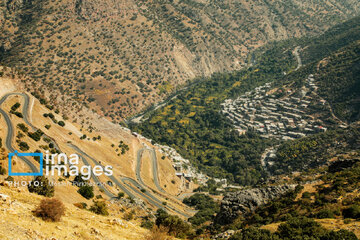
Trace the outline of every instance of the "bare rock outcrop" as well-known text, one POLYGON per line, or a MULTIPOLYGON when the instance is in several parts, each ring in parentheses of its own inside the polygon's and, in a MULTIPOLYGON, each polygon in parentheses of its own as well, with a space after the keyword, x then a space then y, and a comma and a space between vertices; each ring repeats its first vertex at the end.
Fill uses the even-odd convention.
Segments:
POLYGON ((287 192, 294 189, 296 185, 281 185, 279 186, 272 186, 264 188, 256 188, 244 190, 236 192, 227 193, 222 200, 221 207, 220 211, 216 217, 216 222, 220 224, 225 224, 230 223, 234 220, 241 215, 247 214, 253 211, 258 207, 266 203, 283 195, 287 192))

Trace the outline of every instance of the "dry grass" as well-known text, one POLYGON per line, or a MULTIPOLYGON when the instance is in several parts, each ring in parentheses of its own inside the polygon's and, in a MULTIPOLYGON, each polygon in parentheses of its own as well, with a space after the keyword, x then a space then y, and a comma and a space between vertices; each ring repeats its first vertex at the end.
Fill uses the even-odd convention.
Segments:
POLYGON ((133 240, 144 239, 148 232, 148 230, 141 228, 136 221, 127 222, 119 217, 118 210, 115 205, 111 209, 110 216, 105 216, 97 215, 87 210, 80 209, 71 204, 64 203, 66 209, 65 214, 59 222, 45 221, 34 216, 33 211, 41 202, 44 198, 36 194, 28 193, 26 189, 16 188, 1 187, 0 193, 10 196, 11 203, 6 203, 0 202, 0 239, 8 240, 17 239, 77 239, 81 240, 88 239, 103 239, 116 240, 133 240))
POLYGON ((145 238, 145 240, 168 240, 173 239, 173 238, 167 235, 168 229, 162 226, 159 227, 155 225, 149 233, 145 238))
MULTIPOLYGON (((82 150, 105 165, 112 165, 114 170, 114 175, 135 178, 135 164, 138 150, 143 147, 143 144, 153 147, 150 143, 143 139, 139 139, 135 137, 129 132, 116 128, 111 128, 111 135, 100 129, 91 133, 83 128, 80 124, 67 121, 65 127, 61 127, 51 121, 51 119, 43 116, 44 113, 52 112, 56 119, 62 119, 61 115, 57 114, 53 111, 49 110, 36 99, 30 95, 32 109, 29 117, 34 125, 56 140, 62 152, 69 154, 75 153, 73 149, 66 143, 71 142, 75 145, 79 146, 82 150), (111 145, 117 146, 120 140, 129 145, 130 149, 126 154, 118 156, 116 150, 111 145), (79 140, 83 133, 91 138, 95 136, 101 135, 101 141, 85 140, 79 140), (46 129, 44 125, 51 125, 51 129, 46 129)), ((171 200, 168 204, 182 210, 186 207, 174 197, 179 191, 180 181, 175 175, 175 171, 172 166, 171 161, 169 158, 161 159, 161 154, 157 153, 160 183, 167 192, 167 194, 161 194, 160 198, 164 201, 171 200), (175 180, 175 184, 171 183, 175 180)), ((55 197, 64 203, 75 204, 73 203, 86 202, 90 207, 91 201, 84 199, 77 192, 77 188, 73 186, 55 186, 55 197)), ((153 189, 156 189, 153 180, 150 155, 150 151, 146 151, 142 160, 143 164, 142 176, 146 184, 153 189)), ((45 146, 48 144, 42 139, 38 142, 36 142, 25 134, 22 140, 28 143, 30 147, 29 152, 32 152, 38 149, 42 150, 40 146, 45 146)), ((12 105, 19 101, 23 107, 23 98, 18 96, 11 96, 3 103, 2 108, 8 112, 12 105)), ((28 171, 28 167, 20 159, 14 167, 14 172, 28 171)), ((0 119, 0 137, 4 140, 7 134, 7 129, 1 126, 7 126, 1 117, 0 119)), ((23 119, 10 115, 12 121, 14 126, 20 123, 24 123, 23 119)), ((110 187, 107 188, 116 195, 120 191, 116 186, 110 187)), ((104 199, 108 198, 96 188, 94 193, 97 195, 102 194, 104 199)), ((106 176, 99 176, 100 181, 105 182, 109 180, 106 176)), ((50 181, 56 181, 63 176, 50 177, 50 181)), ((31 180, 27 177, 20 177, 16 180, 31 180)), ((36 166, 38 166, 37 162, 33 161, 36 166)), ((21 92, 21 90, 15 90, 15 92, 21 92)), ((0 84, 3 82, 0 77, 0 84)), ((20 131, 17 128, 16 133, 20 131)))

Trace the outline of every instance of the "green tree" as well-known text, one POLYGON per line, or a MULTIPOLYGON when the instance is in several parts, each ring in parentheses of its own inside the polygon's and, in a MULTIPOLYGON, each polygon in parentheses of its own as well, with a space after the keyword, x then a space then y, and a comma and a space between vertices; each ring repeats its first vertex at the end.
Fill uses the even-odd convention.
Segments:
POLYGON ((95 201, 93 205, 90 207, 90 211, 91 211, 99 215, 109 216, 107 215, 109 215, 108 210, 108 209, 105 202, 103 201, 95 201))
POLYGON ((86 184, 86 185, 81 186, 78 191, 78 193, 82 195, 84 198, 89 199, 90 199, 94 197, 93 186, 90 186, 86 184))
POLYGON ((177 216, 172 215, 168 214, 165 210, 161 209, 158 209, 155 215, 156 219, 155 224, 158 226, 162 226, 168 229, 168 233, 175 236, 176 237, 180 238, 184 238, 192 234, 192 229, 190 225, 177 216))
POLYGON ((353 205, 349 207, 345 209, 344 209, 342 213, 343 213, 344 218, 351 218, 355 219, 360 218, 360 205, 353 205))
POLYGON ((37 176, 36 178, 29 183, 28 188, 29 192, 33 192, 47 197, 53 197, 54 195, 54 190, 55 192, 54 186, 51 186, 47 178, 43 176, 37 176))
POLYGON ((286 222, 287 223, 280 224, 277 233, 281 238, 286 239, 300 239, 297 237, 301 236, 304 239, 317 239, 321 236, 325 234, 326 230, 318 223, 313 220, 314 219, 309 219, 305 217, 301 217, 299 218, 293 218, 286 222))
POLYGON ((237 233, 230 237, 229 240, 274 240, 281 239, 276 235, 271 233, 270 231, 251 227, 252 228, 245 229, 240 232, 237 233))

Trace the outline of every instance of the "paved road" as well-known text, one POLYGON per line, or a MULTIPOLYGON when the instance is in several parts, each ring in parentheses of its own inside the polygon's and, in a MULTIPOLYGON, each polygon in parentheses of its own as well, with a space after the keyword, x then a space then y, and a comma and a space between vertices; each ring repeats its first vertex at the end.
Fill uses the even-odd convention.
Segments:
MULTIPOLYGON (((154 183, 157 189, 161 192, 166 193, 166 192, 161 186, 159 182, 158 173, 158 167, 156 154, 155 149, 150 149, 152 150, 149 150, 151 154, 152 168, 153 177, 154 183)), ((142 156, 144 152, 144 151, 148 150, 145 148, 141 148, 137 153, 136 175, 137 180, 141 185, 146 186, 147 186, 142 179, 141 174, 142 156)))
MULTIPOLYGON (((124 186, 125 185, 138 195, 145 199, 152 205, 158 208, 171 210, 187 218, 191 217, 191 215, 189 215, 178 210, 170 206, 165 206, 163 205, 161 200, 149 192, 150 191, 143 192, 140 190, 144 189, 144 183, 140 183, 133 179, 128 177, 122 177, 121 179, 122 183, 119 181, 113 176, 108 176, 115 185, 116 185, 123 190, 122 191, 132 198, 136 198, 137 197, 124 186)), ((75 150, 84 158, 84 156, 93 161, 94 164, 99 165, 103 167, 98 161, 91 157, 79 148, 73 144, 69 144, 70 148, 71 147, 75 150)), ((142 153, 144 149, 140 149, 137 156, 141 156, 142 153)))
POLYGON ((299 53, 300 47, 301 46, 297 46, 294 50, 293 53, 295 56, 297 60, 298 64, 296 69, 295 70, 295 71, 301 68, 302 67, 302 63, 301 58, 299 53))
POLYGON ((147 186, 146 185, 143 181, 141 177, 141 162, 142 156, 145 150, 147 149, 144 148, 142 148, 138 150, 137 155, 137 161, 135 170, 136 176, 137 181, 139 181, 143 186, 147 186))
MULTIPOLYGON (((3 116, 7 125, 8 131, 5 143, 6 147, 10 152, 14 152, 15 150, 12 145, 12 140, 14 136, 14 128, 12 124, 11 120, 7 113, 2 109, 0 108, 0 112, 3 116)), ((29 98, 26 94, 18 93, 10 93, 3 96, 0 100, 0 106, 3 105, 2 104, 9 96, 14 95, 20 95, 24 97, 25 101, 23 108, 23 112, 24 120, 27 124, 28 122, 27 115, 28 117, 27 111, 29 102, 29 98)), ((27 158, 18 156, 20 159, 24 161, 26 165, 28 165, 32 172, 39 172, 38 168, 28 159, 27 158)))
MULTIPOLYGON (((97 176, 92 173, 91 174, 91 179, 92 177, 94 181, 101 190, 103 190, 103 191, 110 199, 112 198, 116 198, 116 196, 109 191, 101 182, 97 176)), ((87 160, 84 156, 80 155, 81 158, 86 166, 91 166, 87 160)))
MULTIPOLYGON (((121 178, 123 183, 121 183, 113 176, 109 176, 112 182, 118 186, 125 193, 132 198, 137 198, 134 194, 125 187, 125 185, 137 194, 141 196, 145 199, 151 204, 159 208, 164 209, 169 209, 187 218, 191 216, 181 212, 169 206, 164 206, 161 201, 153 195, 148 192, 142 192, 143 187, 142 185, 145 185, 141 178, 141 184, 133 179, 125 177, 121 178)), ((39 130, 28 120, 29 99, 28 95, 21 93, 9 93, 0 99, 0 106, 9 96, 16 95, 22 96, 24 99, 24 103, 22 113, 23 114, 25 123, 31 127, 33 131, 39 130)), ((8 132, 5 144, 10 152, 14 152, 15 150, 12 146, 12 140, 14 136, 14 128, 10 118, 6 112, 0 108, 0 112, 4 118, 8 128, 8 132)), ((91 166, 87 159, 90 159, 93 163, 97 165, 102 165, 97 161, 91 157, 76 146, 72 144, 68 145, 77 151, 86 166, 91 166)), ((98 177, 92 174, 91 178, 92 177, 94 181, 103 191, 108 197, 112 198, 116 197, 103 185, 101 183, 98 177)), ((20 157, 29 167, 33 172, 38 172, 37 168, 31 161, 24 157, 20 157)), ((156 166, 156 167, 153 167, 154 179, 158 185, 157 168, 156 155, 152 154, 153 162, 156 166)), ((47 137, 51 139, 54 144, 55 148, 61 151, 55 140, 48 136, 47 137)), ((141 160, 142 151, 138 152, 138 156, 141 160)), ((138 164, 139 168, 138 173, 140 174, 141 165, 138 164)))
MULTIPOLYGON (((68 145, 76 151, 80 155, 83 160, 85 160, 84 163, 89 166, 90 165, 86 158, 90 159, 94 164, 99 165, 103 167, 100 163, 93 158, 91 157, 83 151, 78 147, 77 146, 70 143, 68 145)), ((133 194, 122 184, 114 177, 113 176, 109 176, 109 177, 114 184, 118 186, 122 191, 132 198, 133 198, 137 197, 133 194)))
MULTIPOLYGON (((146 185, 143 181, 141 177, 141 165, 142 161, 141 161, 143 153, 148 149, 144 148, 141 148, 143 149, 138 150, 137 155, 136 174, 137 182, 132 179, 127 179, 130 180, 137 188, 141 189, 145 189, 145 187, 151 190, 155 193, 157 193, 155 191, 146 185)), ((166 194, 166 191, 163 190, 159 183, 158 174, 158 169, 156 153, 154 148, 153 147, 150 151, 151 155, 152 163, 153 176, 154 182, 158 190, 166 194)), ((191 215, 189 215, 174 208, 169 206, 165 207, 168 208, 177 213, 187 218, 191 217, 191 215)), ((153 200, 161 204, 162 204, 160 200, 153 195, 151 194, 147 191, 146 194, 153 200)), ((167 197, 159 193, 157 194, 161 196, 165 199, 167 197)), ((197 212, 195 211, 191 211, 192 213, 197 212)))
POLYGON ((155 197, 147 192, 143 192, 140 190, 144 188, 138 183, 138 182, 131 178, 123 177, 122 180, 127 186, 135 191, 144 198, 150 202, 150 203, 158 208, 165 209, 160 200, 155 197), (135 188, 133 187, 134 185, 135 187, 135 188))
POLYGON ((155 185, 160 192, 166 193, 166 192, 161 186, 159 181, 158 166, 156 152, 154 148, 152 148, 151 151, 152 165, 154 166, 152 167, 153 173, 153 177, 155 185))
MULTIPOLYGON (((9 96, 16 95, 22 96, 24 99, 24 104, 22 110, 23 118, 26 124, 30 126, 33 131, 39 130, 31 124, 28 118, 29 98, 29 96, 25 94, 21 93, 9 93, 0 99, 0 106, 9 96)), ((12 141, 14 134, 14 128, 12 124, 11 120, 7 113, 2 109, 0 107, 0 112, 3 116, 4 118, 8 128, 8 132, 5 145, 7 145, 6 146, 10 152, 14 152, 15 150, 12 145, 12 141)), ((31 161, 24 157, 18 157, 22 160, 28 165, 32 172, 36 172, 40 171, 38 169, 31 161)), ((115 196, 100 184, 99 188, 103 189, 105 194, 111 198, 115 196)), ((60 149, 55 140, 47 136, 48 137, 53 141, 55 148, 59 150, 60 152, 60 149)), ((96 183, 100 183, 99 179, 95 175, 91 175, 96 183)), ((90 165, 87 161, 83 156, 82 159, 86 165, 90 165)))

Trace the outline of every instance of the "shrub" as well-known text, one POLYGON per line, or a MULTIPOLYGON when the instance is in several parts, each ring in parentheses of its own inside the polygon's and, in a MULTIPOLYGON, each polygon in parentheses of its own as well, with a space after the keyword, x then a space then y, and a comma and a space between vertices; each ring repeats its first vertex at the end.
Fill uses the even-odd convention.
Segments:
POLYGON ((321 236, 325 233, 326 229, 322 228, 320 224, 316 222, 312 219, 304 218, 306 217, 303 217, 299 218, 293 218, 288 221, 285 223, 279 225, 278 230, 278 235, 282 238, 288 239, 286 238, 293 239, 292 236, 302 236, 303 239, 307 239, 313 237, 316 239, 316 237, 321 236))
POLYGON ((107 207, 105 202, 101 201, 95 201, 93 205, 90 207, 90 211, 94 212, 95 214, 107 216, 109 215, 107 207))
POLYGON ((344 218, 351 218, 355 219, 360 218, 360 206, 358 205, 354 205, 350 206, 350 207, 343 210, 343 214, 344 218))
POLYGON ((310 199, 311 197, 311 193, 307 192, 305 192, 302 194, 302 198, 305 199, 310 199))
POLYGON ((152 221, 148 219, 144 219, 141 223, 141 227, 148 229, 152 229, 154 226, 154 222, 152 222, 152 221))
POLYGON ((78 191, 78 193, 82 195, 84 198, 89 199, 93 198, 94 197, 93 188, 94 187, 87 185, 83 185, 85 186, 81 186, 78 191))
POLYGON ((135 212, 136 211, 132 210, 131 211, 125 214, 124 217, 125 220, 129 221, 133 219, 134 219, 135 212))
POLYGON ((145 238, 147 240, 168 240, 173 239, 167 235, 168 229, 162 226, 154 226, 149 233, 145 238))
POLYGON ((73 181, 73 185, 74 184, 78 186, 84 185, 88 182, 87 181, 83 179, 83 175, 80 174, 76 176, 75 177, 73 181))
POLYGON ((24 132, 28 132, 28 127, 24 126, 26 125, 22 123, 19 123, 17 126, 18 128, 24 132))
POLYGON ((29 150, 30 147, 29 146, 26 142, 20 142, 19 145, 21 151, 25 151, 29 150))
POLYGON ((6 173, 6 169, 4 168, 0 165, 0 175, 5 175, 6 173))
POLYGON ((343 224, 347 224, 351 223, 351 219, 347 218, 346 219, 345 218, 343 222, 345 223, 343 224))
POLYGON ((81 203, 74 203, 74 206, 78 207, 80 209, 86 209, 87 208, 87 204, 83 202, 79 202, 81 203))
POLYGON ((59 126, 64 127, 65 125, 64 121, 59 121, 58 124, 59 126))
POLYGON ((36 141, 40 141, 41 138, 44 133, 39 129, 37 131, 33 133, 29 132, 28 135, 29 137, 36 141))
POLYGON ((335 216, 332 210, 328 209, 323 209, 321 210, 317 213, 316 217, 320 219, 329 218, 335 218, 335 216))
POLYGON ((15 179, 11 176, 7 176, 9 177, 5 178, 5 181, 13 182, 14 180, 15 179))
POLYGON ((173 215, 169 215, 166 211, 162 209, 158 209, 155 215, 156 216, 156 220, 155 222, 157 226, 162 226, 168 229, 168 233, 178 238, 184 238, 188 235, 192 235, 192 229, 190 225, 177 216, 173 215))
POLYGON ((252 239, 271 240, 275 239, 273 234, 270 233, 270 231, 262 229, 254 228, 247 228, 249 229, 244 229, 244 230, 235 234, 231 237, 230 236, 229 240, 235 240, 252 239))
POLYGON ((350 231, 342 229, 342 230, 337 231, 333 231, 329 232, 320 238, 320 240, 338 240, 342 239, 351 240, 356 240, 358 239, 354 233, 350 231))
POLYGON ((14 104, 11 108, 12 111, 15 111, 21 106, 20 103, 19 104, 18 102, 14 104))
POLYGON ((119 200, 120 199, 124 197, 126 195, 122 192, 119 192, 118 195, 119 200))
POLYGON ((195 225, 199 225, 207 221, 208 221, 212 220, 214 216, 219 209, 219 205, 210 197, 206 195, 197 193, 189 198, 185 198, 182 202, 189 206, 195 207, 196 210, 199 210, 194 216, 189 219, 190 222, 195 225))
POLYGON ((23 118, 23 114, 19 112, 14 112, 15 115, 20 118, 23 118))
POLYGON ((34 192, 40 195, 42 195, 48 197, 53 197, 54 195, 54 186, 51 186, 47 178, 43 176, 37 176, 33 181, 32 180, 28 186, 29 193, 30 192, 34 192))
POLYGON ((56 222, 59 221, 64 214, 65 212, 65 208, 64 204, 60 201, 56 199, 43 199, 40 204, 34 211, 34 212, 37 217, 41 217, 43 220, 56 222))

